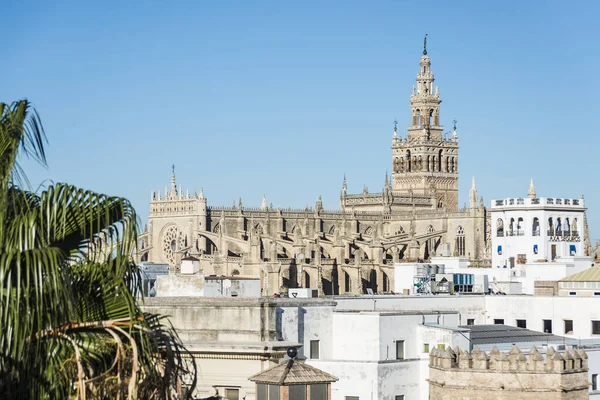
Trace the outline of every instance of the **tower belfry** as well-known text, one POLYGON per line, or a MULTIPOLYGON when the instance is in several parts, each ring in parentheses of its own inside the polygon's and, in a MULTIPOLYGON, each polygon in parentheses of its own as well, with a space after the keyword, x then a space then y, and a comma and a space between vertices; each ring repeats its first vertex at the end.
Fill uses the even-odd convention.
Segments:
POLYGON ((428 194, 434 188, 438 207, 453 210, 458 209, 458 139, 453 135, 452 139, 445 138, 443 134, 444 128, 440 121, 440 109, 441 101, 438 88, 434 86, 435 79, 431 67, 431 61, 427 53, 427 36, 425 36, 423 54, 419 63, 419 71, 416 77, 416 84, 413 88, 410 98, 411 118, 410 124, 407 129, 407 140, 395 137, 392 140, 392 160, 393 164, 392 185, 394 194, 428 194))

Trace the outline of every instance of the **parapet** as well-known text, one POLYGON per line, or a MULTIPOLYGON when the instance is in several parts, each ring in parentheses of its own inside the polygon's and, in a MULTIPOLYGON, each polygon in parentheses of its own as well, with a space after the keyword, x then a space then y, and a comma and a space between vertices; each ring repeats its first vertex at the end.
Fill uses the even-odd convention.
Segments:
POLYGON ((575 372, 588 371, 588 357, 584 350, 578 349, 565 350, 562 354, 550 346, 544 357, 534 345, 526 356, 516 345, 508 352, 501 352, 495 346, 488 354, 475 346, 471 354, 457 346, 453 349, 450 347, 443 349, 432 348, 429 367, 446 370, 462 370, 503 372, 516 371, 558 374, 575 372))

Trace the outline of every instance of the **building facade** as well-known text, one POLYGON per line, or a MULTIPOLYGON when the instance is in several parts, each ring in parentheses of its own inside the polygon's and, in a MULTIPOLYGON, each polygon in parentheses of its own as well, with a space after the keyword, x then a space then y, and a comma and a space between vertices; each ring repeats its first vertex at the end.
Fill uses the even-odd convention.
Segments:
POLYGON ((502 200, 492 200, 490 212, 494 228, 492 235, 492 267, 512 267, 516 264, 525 264, 529 262, 553 262, 566 257, 590 255, 590 243, 586 225, 586 210, 583 198, 538 198, 532 180, 526 198, 509 198, 502 200))
POLYGON ((514 345, 510 352, 504 353, 494 349, 489 354, 476 348, 471 352, 463 351, 459 348, 441 350, 433 349, 430 354, 429 389, 430 399, 450 400, 469 399, 493 400, 500 399, 526 400, 531 399, 589 399, 588 364, 588 357, 585 351, 576 349, 566 351, 562 354, 550 347, 545 358, 534 346, 527 356, 514 345))
POLYGON ((456 129, 446 135, 440 121, 440 93, 434 82, 430 59, 424 50, 410 100, 412 117, 405 136, 401 137, 395 127, 392 139, 392 176, 385 175, 382 192, 372 193, 365 187, 362 193, 348 194, 346 178, 343 182, 339 210, 325 210, 320 197, 313 208, 297 209, 272 208, 264 198, 260 208, 243 207, 242 200, 230 207, 209 206, 203 191, 191 193, 178 188, 173 172, 170 188, 165 188, 164 195, 154 190, 151 195, 149 220, 144 233, 140 237, 139 260, 166 263, 177 269, 181 258, 189 255, 199 258, 203 274, 260 276, 263 295, 285 292, 287 288, 310 287, 318 289, 320 294, 364 293, 368 287, 377 292, 390 292, 393 287, 393 263, 429 259, 445 243, 453 254, 466 257, 475 265, 490 265, 489 218, 474 184, 469 195, 469 207, 458 208, 458 137, 456 129))

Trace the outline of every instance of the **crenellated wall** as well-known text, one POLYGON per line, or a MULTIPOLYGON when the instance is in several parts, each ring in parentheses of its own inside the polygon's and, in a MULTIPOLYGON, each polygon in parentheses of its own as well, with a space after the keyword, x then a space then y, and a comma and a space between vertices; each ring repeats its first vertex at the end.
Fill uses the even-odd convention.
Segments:
POLYGON ((459 348, 433 349, 430 354, 429 376, 430 392, 430 399, 443 400, 474 399, 489 400, 508 399, 513 400, 546 399, 564 399, 575 400, 588 398, 588 355, 582 350, 577 349, 567 350, 562 354, 550 347, 544 357, 534 346, 527 355, 514 345, 510 352, 500 352, 495 346, 488 354, 477 347, 470 353, 459 348))

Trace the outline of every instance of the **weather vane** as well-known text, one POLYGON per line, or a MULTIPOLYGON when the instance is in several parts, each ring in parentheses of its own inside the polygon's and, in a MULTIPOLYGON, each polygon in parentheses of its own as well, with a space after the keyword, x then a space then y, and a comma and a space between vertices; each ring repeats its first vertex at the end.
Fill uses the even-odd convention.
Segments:
POLYGON ((172 172, 174 176, 175 171, 174 173, 175 169, 175 165, 173 163, 172 168, 172 172))
POLYGON ((397 127, 397 123, 398 123, 396 119, 394 121, 394 128, 396 131, 397 127))
POLYGON ((427 42, 427 38, 428 34, 425 34, 424 42, 424 46, 423 55, 427 55, 427 48, 426 50, 427 42))
POLYGON ((456 129, 457 120, 455 118, 453 121, 453 127, 455 131, 456 129))

